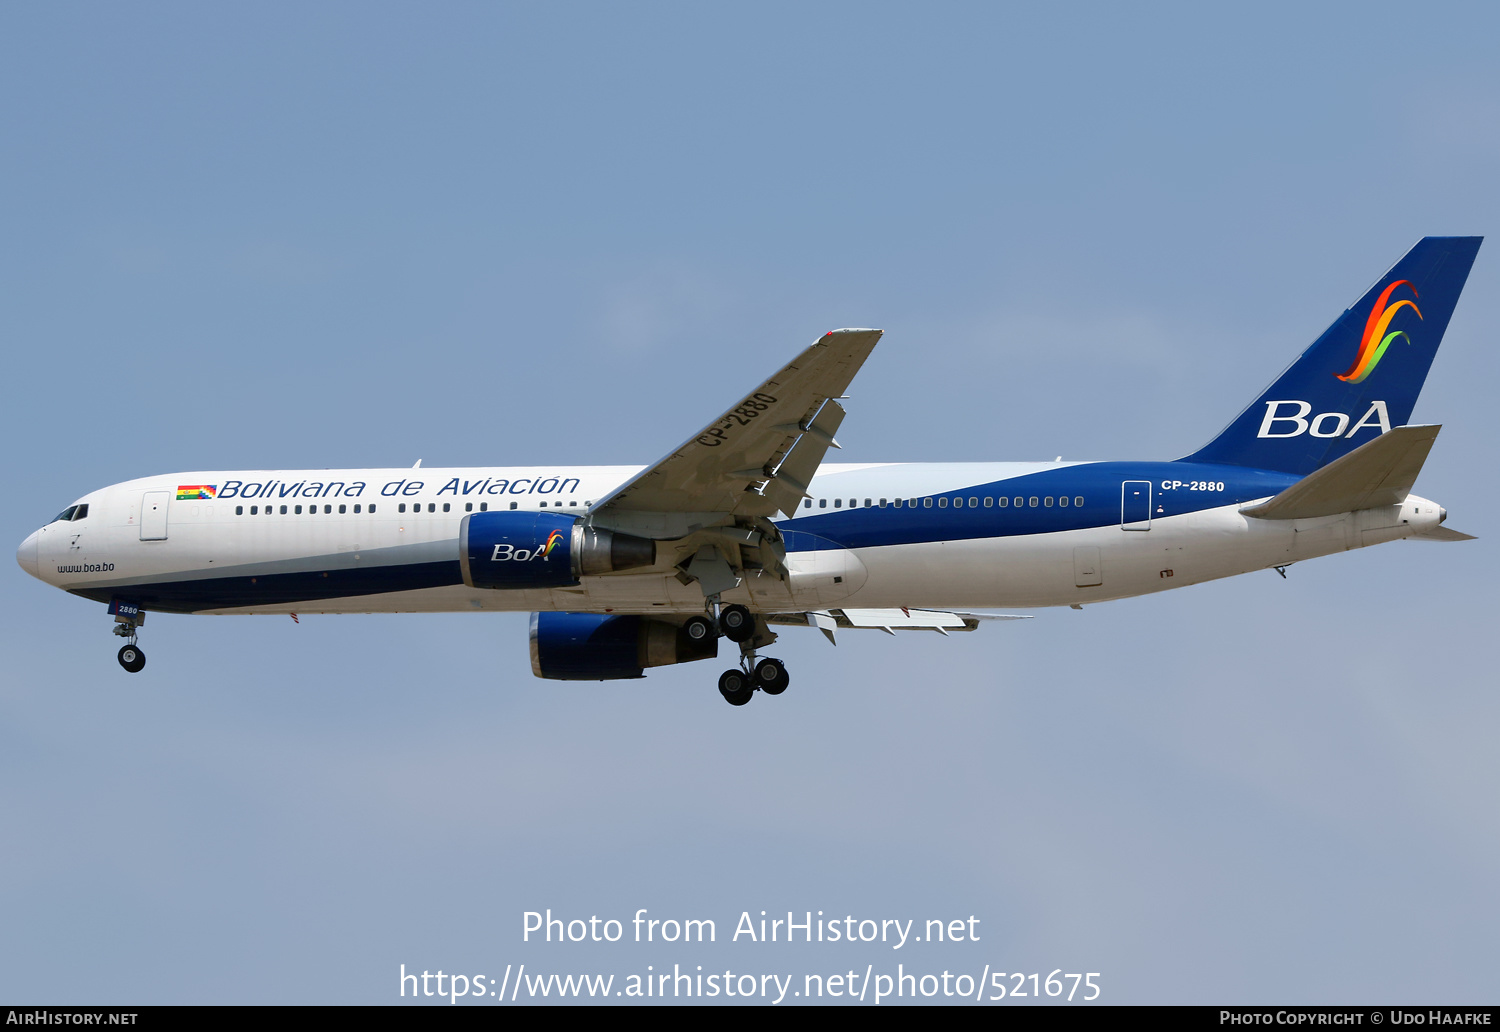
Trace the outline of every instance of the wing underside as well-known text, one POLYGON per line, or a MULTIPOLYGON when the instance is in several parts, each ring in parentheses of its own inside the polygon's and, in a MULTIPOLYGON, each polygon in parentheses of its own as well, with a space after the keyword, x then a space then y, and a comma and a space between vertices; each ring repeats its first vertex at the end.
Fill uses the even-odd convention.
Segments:
POLYGON ((786 626, 811 626, 820 630, 834 643, 836 629, 875 629, 894 635, 897 630, 929 630, 944 634, 977 630, 984 621, 1032 619, 1024 615, 979 614, 909 608, 859 609, 849 608, 766 614, 767 624, 786 626))

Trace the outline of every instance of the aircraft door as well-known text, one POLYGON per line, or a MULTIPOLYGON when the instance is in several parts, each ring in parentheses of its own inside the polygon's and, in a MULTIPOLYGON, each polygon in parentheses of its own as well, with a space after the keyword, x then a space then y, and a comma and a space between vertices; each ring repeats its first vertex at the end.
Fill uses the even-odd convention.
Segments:
POLYGON ((1122 483, 1121 520, 1121 529, 1129 531, 1149 531, 1151 527, 1151 481, 1127 481, 1122 483))
POLYGON ((140 540, 165 540, 167 536, 168 505, 170 496, 170 491, 150 491, 144 493, 141 506, 140 540))

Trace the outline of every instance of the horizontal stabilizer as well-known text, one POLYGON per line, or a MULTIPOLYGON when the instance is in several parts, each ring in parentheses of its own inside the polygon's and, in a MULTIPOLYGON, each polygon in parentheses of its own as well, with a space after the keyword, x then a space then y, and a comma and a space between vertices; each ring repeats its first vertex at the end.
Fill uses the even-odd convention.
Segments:
POLYGON ((1413 536, 1410 540, 1450 542, 1476 540, 1476 536, 1463 533, 1440 526, 1429 532, 1413 536))
POLYGON ((1240 510, 1245 515, 1262 519, 1298 519, 1318 517, 1402 503, 1408 496, 1441 428, 1438 424, 1397 427, 1313 472, 1266 502, 1240 510))

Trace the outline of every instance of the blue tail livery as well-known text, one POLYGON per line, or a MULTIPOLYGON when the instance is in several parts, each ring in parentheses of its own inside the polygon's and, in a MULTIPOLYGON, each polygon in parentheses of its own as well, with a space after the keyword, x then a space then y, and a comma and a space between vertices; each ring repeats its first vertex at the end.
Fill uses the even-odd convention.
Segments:
POLYGON ((1390 429, 1407 423, 1479 248, 1481 237, 1424 237, 1352 307, 1344 312, 1290 367, 1213 441, 1183 461, 1237 465, 1303 475, 1315 470, 1390 429))

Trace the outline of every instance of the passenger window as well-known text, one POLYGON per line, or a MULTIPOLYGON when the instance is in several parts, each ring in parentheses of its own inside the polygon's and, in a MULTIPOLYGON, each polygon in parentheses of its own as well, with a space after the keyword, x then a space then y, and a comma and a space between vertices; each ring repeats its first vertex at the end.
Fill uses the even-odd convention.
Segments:
POLYGON ((487 502, 480 502, 480 512, 487 511, 487 502))
POLYGON ((1067 507, 1069 503, 1069 499, 1068 496, 1060 496, 1058 499, 1058 503, 1060 507, 1067 507))
POLYGON ((436 510, 436 506, 435 503, 428 503, 428 512, 433 514, 436 510))
POLYGON ((372 503, 369 507, 368 512, 373 515, 376 511, 376 504, 372 503))
POLYGON ((997 502, 999 507, 1008 507, 1009 503, 1009 498, 1003 496, 998 498, 997 502))
POLYGON ((324 505, 324 514, 332 514, 332 505, 324 505))
POLYGON ((992 507, 993 503, 993 498, 987 495, 983 500, 984 507, 992 507))
POLYGON ((473 509, 473 503, 468 501, 465 505, 465 511, 470 513, 473 509))
POLYGON ((513 510, 517 509, 518 503, 514 501, 509 503, 509 509, 513 510))
POLYGON ((338 508, 339 514, 346 514, 347 508, 345 504, 340 504, 338 508))
POLYGON ((1023 507, 1024 503, 1024 499, 1018 496, 1014 498, 1014 505, 1017 507, 1023 507))
POLYGON ((834 508, 841 508, 843 503, 842 497, 834 500, 834 508))
POLYGON ((258 506, 252 505, 250 512, 251 515, 258 515, 258 506))
POLYGON ((1084 498, 1081 496, 1075 496, 1073 500, 1074 507, 1079 507, 1083 506, 1084 502, 1084 498))
POLYGON ((1054 503, 1054 500, 1052 496, 1047 496, 1044 500, 1045 507, 1052 507, 1054 503))
POLYGON ((577 507, 577 500, 570 500, 568 504, 570 508, 571 507, 577 507))
POLYGON ((880 508, 885 508, 888 500, 884 498, 880 498, 878 504, 880 508))
POLYGON ((931 497, 924 498, 922 503, 924 507, 932 507, 933 501, 931 497))
POLYGON ((359 514, 361 511, 361 504, 354 504, 354 513, 359 514))
POLYGON ((812 508, 812 499, 806 497, 803 501, 803 508, 812 508))
POLYGON ((443 510, 445 513, 450 511, 450 503, 446 502, 443 505, 443 510))
POLYGON ((302 514, 303 508, 301 504, 294 506, 294 514, 302 514))
POLYGON ((243 506, 238 504, 235 508, 236 515, 243 515, 243 506))
POLYGON ((948 497, 944 496, 938 498, 938 507, 948 507, 948 497))
POLYGON ((827 499, 818 499, 818 508, 827 508, 827 499))
POLYGON ((851 498, 849 501, 849 506, 852 508, 858 506, 858 500, 851 498))
POLYGON ((287 514, 289 508, 285 505, 281 505, 279 508, 280 514, 287 514))
POLYGON ((968 504, 970 508, 977 507, 978 501, 976 497, 972 497, 968 499, 968 504))
POLYGON ((402 513, 406 513, 406 504, 401 502, 398 506, 398 512, 402 513))
POLYGON ((1029 500, 1029 507, 1037 507, 1039 503, 1039 498, 1036 496, 1031 496, 1029 500))
POLYGON ((872 501, 870 498, 866 498, 864 502, 865 507, 871 507, 872 501))

